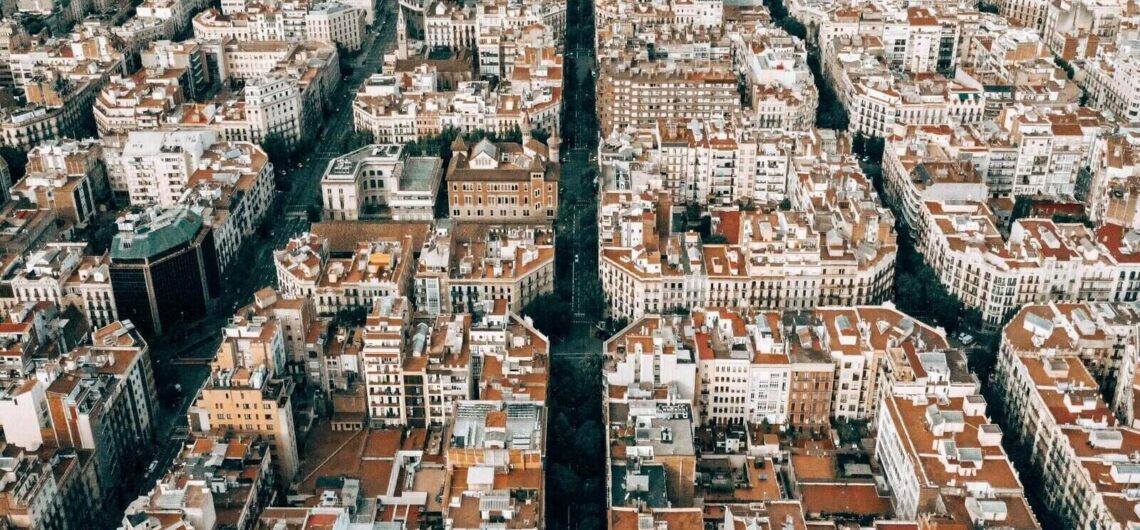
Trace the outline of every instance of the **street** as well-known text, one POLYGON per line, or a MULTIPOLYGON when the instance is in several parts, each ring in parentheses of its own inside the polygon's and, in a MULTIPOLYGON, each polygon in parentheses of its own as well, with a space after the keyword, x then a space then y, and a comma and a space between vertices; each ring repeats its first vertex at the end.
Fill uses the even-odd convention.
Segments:
POLYGON ((565 340, 555 342, 552 346, 552 355, 576 356, 600 350, 600 343, 593 336, 595 323, 604 316, 592 302, 603 298, 600 289, 597 262, 597 226, 596 221, 598 197, 594 181, 598 171, 592 155, 598 138, 592 71, 594 64, 592 42, 575 43, 567 41, 566 54, 573 67, 567 69, 564 79, 563 143, 570 147, 564 155, 560 178, 560 206, 562 210, 558 252, 568 252, 570 257, 560 258, 559 262, 568 265, 568 270, 558 271, 561 281, 568 285, 573 329, 565 340))
POLYGON ((328 161, 340 154, 341 147, 353 129, 352 100, 358 86, 370 75, 379 71, 385 54, 394 44, 394 2, 382 0, 377 12, 378 27, 371 30, 362 51, 352 60, 353 74, 339 84, 331 99, 331 112, 325 119, 315 148, 289 168, 276 168, 289 172, 291 185, 288 190, 279 192, 264 222, 269 229, 267 238, 259 232, 249 236, 223 278, 223 292, 207 317, 187 328, 184 336, 152 344, 156 381, 160 389, 177 384, 181 389, 177 406, 161 406, 156 423, 156 467, 148 470, 140 494, 146 494, 166 472, 187 437, 186 414, 194 398, 209 374, 208 363, 214 357, 221 340, 220 330, 238 307, 247 304, 258 289, 276 284, 273 251, 282 246, 291 238, 309 229, 308 206, 319 204, 320 180, 328 161))
POLYGON ((556 276, 561 296, 569 301, 572 317, 563 333, 551 343, 551 370, 550 417, 566 420, 567 430, 559 433, 575 442, 552 441, 546 460, 548 488, 547 512, 549 529, 605 528, 607 524, 605 493, 607 463, 603 436, 595 437, 596 444, 581 445, 575 434, 594 432, 604 421, 602 410, 601 340, 595 334, 595 323, 605 317, 605 305, 598 274, 598 247, 597 214, 599 197, 594 178, 599 174, 594 156, 599 138, 592 71, 595 63, 593 9, 591 0, 568 0, 565 48, 563 88, 562 135, 564 160, 561 168, 556 263, 556 276))

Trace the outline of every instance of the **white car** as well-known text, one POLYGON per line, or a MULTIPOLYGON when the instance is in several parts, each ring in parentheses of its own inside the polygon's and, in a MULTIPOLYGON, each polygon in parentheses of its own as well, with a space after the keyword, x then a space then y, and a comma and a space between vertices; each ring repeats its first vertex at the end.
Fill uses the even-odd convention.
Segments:
POLYGON ((973 343, 975 339, 972 335, 963 332, 959 334, 958 338, 963 345, 969 345, 973 343))

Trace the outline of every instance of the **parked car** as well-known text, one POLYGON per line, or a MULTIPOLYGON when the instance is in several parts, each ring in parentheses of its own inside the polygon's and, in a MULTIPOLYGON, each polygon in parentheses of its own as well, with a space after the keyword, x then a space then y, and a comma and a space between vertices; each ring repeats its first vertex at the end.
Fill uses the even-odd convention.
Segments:
POLYGON ((968 345, 972 344, 975 340, 973 336, 967 333, 963 332, 958 335, 958 338, 963 345, 968 345))

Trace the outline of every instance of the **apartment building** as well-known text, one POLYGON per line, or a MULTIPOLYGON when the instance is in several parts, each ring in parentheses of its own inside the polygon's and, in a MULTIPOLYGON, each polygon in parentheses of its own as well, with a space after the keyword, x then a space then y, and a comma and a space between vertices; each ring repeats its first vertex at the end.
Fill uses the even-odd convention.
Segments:
POLYGON ((598 151, 604 189, 640 191, 662 189, 668 191, 674 204, 696 203, 776 205, 788 196, 789 179, 795 170, 794 158, 817 159, 823 156, 819 139, 812 134, 754 130, 742 123, 692 120, 684 123, 661 119, 656 127, 609 134, 599 145, 598 151))
POLYGON ((135 10, 135 16, 129 18, 120 25, 116 26, 107 21, 107 27, 113 34, 122 39, 125 51, 132 52, 137 52, 152 41, 172 39, 181 27, 185 27, 189 22, 189 17, 185 15, 183 2, 176 0, 146 0, 135 10))
MULTIPOLYGON (((40 358, 35 376, 6 385, 2 402, 3 416, 0 421, 9 443, 16 443, 26 450, 37 450, 49 459, 56 452, 83 456, 82 470, 75 468, 57 470, 57 480, 79 480, 84 482, 86 500, 80 502, 65 491, 65 510, 77 507, 98 510, 85 516, 101 521, 100 513, 112 513, 138 483, 134 475, 153 449, 157 404, 148 346, 129 322, 116 322, 93 332, 89 345, 73 347, 74 337, 55 336, 65 341, 59 344, 56 359, 40 358), (80 474, 84 478, 67 477, 68 474, 80 474)), ((79 528, 73 520, 66 526, 52 526, 62 522, 42 520, 36 525, 37 514, 24 513, 25 521, 32 520, 31 527, 15 522, 17 528, 79 528)), ((7 508, 18 510, 19 499, 9 498, 7 508)), ((43 506, 30 506, 29 511, 43 510, 43 506)), ((39 312, 37 318, 42 317, 48 312, 39 312)))
POLYGON ((710 121, 691 120, 682 122, 660 120, 656 126, 660 164, 664 188, 672 192, 675 202, 724 205, 751 200, 756 197, 753 177, 760 171, 754 162, 759 149, 749 132, 739 131, 733 122, 716 120, 710 121))
POLYGON ((1001 197, 1027 195, 1074 196, 1086 186, 1095 187, 1082 181, 1082 169, 1088 167, 1106 131, 1107 123, 1095 116, 1080 112, 1062 113, 1041 113, 1025 107, 1013 107, 1003 110, 1000 122, 957 127, 941 125, 899 128, 894 137, 901 144, 909 145, 912 152, 930 162, 967 159, 980 177, 990 197, 1001 197))
POLYGON ((224 433, 195 435, 187 441, 175 457, 171 468, 148 493, 141 496, 128 506, 124 519, 130 528, 135 525, 140 529, 153 520, 178 520, 185 524, 191 524, 197 514, 192 506, 170 506, 169 497, 178 497, 178 488, 208 487, 209 495, 199 507, 204 523, 211 515, 214 520, 227 521, 236 529, 254 529, 263 511, 273 498, 276 481, 272 472, 272 459, 269 441, 258 434, 224 433))
POLYGON ((1140 74, 1140 50, 1132 40, 1119 47, 1114 54, 1101 54, 1085 63, 1085 83, 1091 104, 1119 120, 1133 121, 1140 117, 1140 86, 1136 83, 1140 74))
POLYGON ((155 431, 157 414, 155 385, 147 345, 128 322, 117 322, 94 332, 92 347, 73 350, 58 366, 62 369, 44 389, 51 430, 44 431, 43 441, 46 446, 54 447, 92 450, 95 461, 95 469, 104 509, 113 511, 129 490, 138 484, 137 474, 143 461, 154 452, 155 431))
POLYGON ((447 127, 470 133, 478 131, 506 134, 516 130, 529 131, 537 128, 556 134, 560 128, 563 68, 557 42, 547 26, 516 27, 496 36, 495 42, 479 47, 477 56, 471 48, 459 47, 454 58, 446 60, 435 60, 408 56, 405 41, 400 41, 396 60, 385 65, 382 73, 373 75, 361 85, 354 101, 354 121, 358 130, 369 130, 380 142, 405 142, 439 133, 447 127), (493 71, 484 74, 499 79, 496 83, 472 79, 470 73, 487 57, 493 57, 493 71))
POLYGON ((29 173, 9 190, 15 199, 26 201, 40 209, 50 210, 57 219, 77 228, 86 228, 96 213, 94 180, 85 174, 74 176, 46 173, 29 173))
MULTIPOLYGON (((78 107, 70 106, 66 107, 38 107, 19 109, 6 109, 0 113, 0 140, 5 145, 20 149, 27 150, 39 143, 67 136, 75 130, 79 114, 78 107)), ((81 87, 86 90, 87 86, 81 87)))
POLYGON ((73 306, 80 310, 92 327, 103 327, 119 319, 109 272, 109 259, 105 256, 88 256, 83 253, 84 244, 52 242, 40 249, 23 254, 5 273, 0 284, 10 289, 12 297, 3 304, 9 307, 30 303, 48 302, 63 306, 73 306))
POLYGON ((1135 143, 1137 139, 1134 134, 1120 134, 1104 138, 1103 148, 1091 160, 1089 165, 1090 181, 1085 197, 1090 218, 1102 223, 1117 225, 1131 229, 1140 228, 1140 205, 1137 201, 1140 197, 1140 180, 1135 155, 1136 151, 1135 143))
POLYGON ((683 16, 683 25, 699 29, 719 26, 723 24, 724 2, 695 2, 679 1, 663 2, 651 10, 622 0, 605 0, 596 4, 594 9, 598 27, 609 26, 616 21, 628 21, 632 26, 649 27, 671 22, 683 16))
POLYGON ((326 263, 324 273, 314 295, 319 314, 333 313, 342 308, 353 307, 370 307, 379 298, 405 295, 411 285, 412 249, 410 235, 399 239, 360 242, 351 258, 331 257, 326 263))
POLYGON ((184 190, 178 198, 178 204, 198 212, 213 232, 219 267, 224 271, 229 267, 244 241, 260 227, 269 210, 275 191, 273 166, 265 152, 257 145, 246 142, 217 142, 201 153, 197 166, 187 180, 184 190))
POLYGON ((104 86, 95 100, 94 113, 97 130, 101 136, 112 134, 124 134, 132 130, 158 128, 170 118, 184 101, 183 90, 179 83, 183 72, 179 70, 145 69, 127 78, 115 76, 104 86))
MULTIPOLYGON (((432 2, 424 12, 423 24, 425 45, 430 49, 435 47, 460 48, 471 49, 475 47, 476 36, 479 32, 478 12, 481 11, 472 6, 463 5, 444 1, 432 2)), ((400 23, 405 23, 402 17, 400 23)))
POLYGON ((729 61, 663 60, 637 62, 631 57, 609 57, 599 54, 597 95, 600 130, 606 133, 631 127, 651 127, 661 118, 666 116, 679 120, 699 119, 704 120, 724 119, 739 112, 740 104, 736 76, 729 61))
POLYGON ((618 389, 603 407, 608 432, 607 471, 607 490, 612 492, 608 504, 612 510, 633 509, 649 513, 666 508, 691 506, 696 493, 698 462, 696 440, 694 434, 695 415, 689 403, 677 400, 664 389, 656 395, 648 390, 662 387, 649 386, 640 392, 636 387, 618 389))
POLYGON ((818 92, 814 85, 811 72, 807 65, 807 51, 803 42, 781 30, 766 28, 758 24, 753 28, 745 28, 729 34, 734 64, 746 81, 749 104, 742 109, 746 123, 755 127, 783 132, 792 131, 810 131, 813 126, 818 103, 818 92))
POLYGON ((860 37, 876 41, 883 51, 883 57, 890 66, 911 74, 923 74, 952 71, 958 59, 958 48, 960 41, 960 23, 955 13, 950 10, 943 11, 934 6, 898 7, 886 4, 870 4, 863 7, 863 12, 859 13, 857 8, 835 11, 832 19, 822 24, 819 29, 819 43, 822 50, 834 44, 836 38, 851 37, 860 37))
MULTIPOLYGON (((515 130, 528 130, 529 121, 541 119, 536 108, 528 108, 522 98, 503 89, 495 90, 486 81, 461 81, 453 91, 441 91, 431 88, 437 82, 432 71, 423 66, 414 72, 391 75, 375 74, 363 83, 353 103, 356 130, 369 130, 379 142, 402 143, 437 134, 445 128, 454 128, 468 133, 479 131, 507 134, 515 130), (414 83, 411 92, 400 87, 400 82, 414 83)), ((548 108, 551 100, 547 100, 543 108, 548 108)))
POLYGON ((884 161, 884 176, 887 192, 898 201, 921 249, 946 288, 968 306, 979 309, 987 326, 996 327, 1010 311, 1027 303, 1058 299, 1101 301, 1131 300, 1135 298, 1135 266, 1127 230, 1110 224, 1094 230, 1079 224, 1057 223, 1047 219, 1022 219, 1015 222, 1006 236, 999 230, 995 216, 983 200, 986 191, 981 179, 968 163, 935 159, 942 154, 936 149, 926 151, 927 155, 917 155, 900 139, 890 139, 884 161))
POLYGON ((98 502, 98 486, 90 480, 94 460, 84 460, 79 454, 48 450, 43 456, 9 444, 3 444, 3 450, 6 457, 0 471, 0 521, 10 527, 20 529, 68 530, 87 526, 100 514, 98 502))
POLYGON ((1112 51, 1112 43, 1117 42, 1122 29, 1128 30, 1133 16, 1119 4, 1094 0, 1076 0, 1047 5, 1042 36, 1052 52, 1068 61, 1081 60, 1098 56, 1101 49, 1112 51))
POLYGON ((1049 3, 1041 0, 1002 0, 999 4, 1001 14, 1016 23, 1022 26, 1035 29, 1039 32, 1043 31, 1045 27, 1046 14, 1049 3))
POLYGON ((158 40, 149 43, 140 53, 140 61, 142 68, 149 70, 173 70, 178 72, 179 84, 186 99, 200 98, 217 80, 212 78, 207 55, 201 43, 194 40, 175 42, 167 40, 158 40))
MULTIPOLYGON (((408 424, 408 413, 407 400, 417 400, 418 412, 425 412, 422 392, 414 397, 406 394, 403 370, 406 350, 413 349, 406 331, 410 325, 411 309, 409 301, 404 297, 385 298, 374 305, 359 336, 360 376, 365 387, 367 397, 366 412, 370 424, 378 426, 398 426, 408 424)), ((430 329, 426 323, 423 329, 412 330, 415 334, 413 340, 419 350, 411 352, 421 358, 421 364, 427 365, 424 354, 430 329)), ((462 333, 452 339, 462 345, 463 337, 462 333)), ((463 355, 462 348, 456 348, 453 355, 463 355)))
POLYGON ((242 93, 245 104, 245 118, 250 124, 251 137, 247 141, 260 141, 269 135, 278 135, 289 141, 296 141, 307 134, 303 132, 304 121, 302 117, 304 110, 300 87, 295 77, 275 73, 247 80, 242 93))
POLYGON ((886 298, 892 282, 895 245, 891 213, 877 204, 869 182, 857 169, 844 163, 839 173, 825 165, 805 167, 792 183, 792 211, 744 211, 737 207, 717 207, 711 211, 713 231, 725 237, 725 243, 702 244, 697 233, 671 234, 654 203, 635 200, 632 194, 607 192, 602 195, 600 234, 604 244, 600 252, 600 275, 611 314, 633 319, 645 314, 699 306, 766 309, 809 309, 818 305, 874 303, 886 298), (614 216, 623 210, 640 215, 614 216))
POLYGON ((212 130, 220 140, 261 143, 267 136, 276 136, 288 143, 295 143, 316 132, 307 125, 318 110, 307 107, 304 89, 298 77, 284 70, 275 71, 246 80, 242 91, 236 95, 219 97, 206 103, 195 103, 183 105, 168 124, 173 128, 193 130, 212 130))
POLYGON ((15 105, 9 106, 0 118, 0 143, 27 150, 42 141, 79 134, 88 119, 92 104, 102 87, 112 75, 126 75, 126 63, 116 37, 100 29, 83 27, 64 38, 51 39, 35 45, 11 50, 8 60, 14 87, 22 90, 23 98, 15 105))
POLYGON ((693 310, 693 323, 700 326, 695 336, 701 397, 698 403, 701 421, 716 424, 765 422, 771 425, 786 425, 791 372, 791 362, 785 351, 781 335, 780 316, 778 312, 762 312, 751 314, 722 310, 693 310))
POLYGON ((871 137, 885 137, 892 132, 897 124, 910 125, 937 125, 951 122, 965 124, 977 122, 982 119, 985 107, 985 96, 981 86, 956 78, 950 79, 936 73, 909 73, 892 70, 892 64, 886 57, 880 58, 884 45, 877 37, 838 35, 823 50, 821 59, 825 77, 834 85, 837 97, 848 113, 850 122, 849 130, 871 137))
POLYGON ((921 514, 944 512, 963 523, 982 526, 995 525, 1015 529, 1036 529, 1041 527, 1028 503, 1018 474, 1002 447, 1002 430, 985 415, 986 401, 977 393, 960 399, 920 395, 884 397, 877 427, 875 455, 881 465, 887 482, 891 489, 897 516, 904 519, 916 519, 921 514))
POLYGON ((200 390, 188 412, 191 432, 204 434, 232 432, 238 434, 264 436, 271 446, 273 465, 279 478, 286 483, 291 483, 298 470, 298 452, 292 400, 295 384, 293 379, 285 376, 286 361, 282 323, 273 317, 235 315, 222 330, 222 343, 212 364, 209 379, 200 390))
POLYGON ((1039 472, 1043 502, 1066 525, 1075 527, 1112 526, 1124 527, 1134 521, 1137 502, 1130 492, 1134 481, 1127 473, 1140 439, 1140 433, 1127 426, 1119 425, 1108 405, 1101 397, 1100 387, 1083 362, 1077 348, 1088 339, 1096 337, 1100 332, 1084 323, 1076 314, 1087 306, 1083 304, 1031 304, 1021 309, 1003 329, 996 371, 997 391, 1003 399, 1007 420, 1003 428, 1025 450, 1029 464, 1039 472))
POLYGON ((454 408, 464 400, 479 399, 527 400, 541 404, 545 399, 549 340, 508 308, 505 301, 483 304, 476 313, 458 313, 412 322, 410 303, 405 297, 381 299, 374 305, 365 325, 354 339, 359 342, 360 368, 367 395, 369 423, 375 427, 408 426, 412 427, 445 426, 453 420, 454 408))
POLYGON ((836 367, 829 354, 822 349, 819 340, 813 333, 813 319, 804 313, 794 313, 784 317, 784 327, 788 329, 788 356, 791 361, 791 380, 788 392, 788 427, 793 432, 820 432, 828 429, 831 420, 832 392, 836 367))
POLYGON ((303 528, 307 526, 328 524, 332 528, 348 527, 352 518, 350 507, 341 506, 337 507, 317 506, 319 507, 272 507, 264 509, 258 523, 261 527, 274 528, 283 526, 287 528, 294 527, 303 528))
POLYGON ((289 240, 282 249, 274 251, 274 257, 278 290, 284 294, 297 297, 311 297, 315 292, 316 283, 322 274, 329 255, 327 240, 311 233, 304 233, 289 240))
POLYGON ((1140 322, 1140 313, 1130 304, 1120 303, 1070 302, 1051 302, 1026 306, 1037 309, 1036 315, 1051 319, 1053 325, 1063 329, 1068 336, 1069 348, 1065 354, 1075 354, 1097 385, 1103 388, 1114 388, 1114 393, 1102 396, 1123 425, 1135 427, 1136 409, 1135 397, 1137 392, 1135 361, 1137 354, 1137 326, 1140 322))
POLYGON ((306 36, 309 40, 319 41, 331 45, 339 45, 350 51, 356 51, 362 47, 365 36, 366 14, 365 10, 337 2, 326 2, 311 5, 305 16, 305 24, 306 36))
POLYGON ((443 173, 442 161, 437 157, 409 156, 401 144, 373 144, 330 160, 320 183, 324 205, 323 214, 329 220, 355 220, 363 218, 384 218, 400 221, 432 219, 443 173))
POLYGON ((313 3, 275 2, 245 6, 225 6, 222 11, 211 8, 195 15, 192 22, 195 37, 201 41, 234 39, 240 41, 283 40, 311 40, 323 42, 330 45, 341 45, 352 51, 359 50, 363 43, 367 13, 365 9, 334 1, 313 3))
POLYGON ((218 141, 218 135, 212 130, 172 130, 168 131, 131 131, 122 150, 123 181, 128 192, 131 204, 172 206, 176 204, 207 150, 218 141))
MULTIPOLYGON (((129 530, 142 530, 152 525, 158 525, 168 522, 176 525, 180 524, 198 528, 208 528, 215 527, 217 523, 217 514, 210 485, 205 481, 181 481, 158 482, 153 490, 130 504, 125 512, 123 528, 129 530)), ((235 460, 230 460, 230 465, 234 464, 235 460)))
POLYGON ((330 254, 326 246, 327 242, 312 234, 304 234, 287 243, 285 249, 275 252, 278 286, 286 295, 312 297, 319 315, 333 314, 340 310, 356 307, 372 308, 378 298, 405 296, 412 283, 412 236, 359 242, 351 254, 330 254))
POLYGON ((224 78, 244 80, 266 74, 274 70, 281 62, 286 60, 300 44, 295 42, 280 40, 270 41, 227 41, 223 47, 224 61, 219 61, 219 74, 224 78))
POLYGON ((820 431, 833 419, 869 420, 877 417, 880 394, 893 390, 913 393, 933 389, 943 395, 961 395, 975 390, 977 382, 965 367, 963 354, 950 350, 944 334, 888 306, 859 306, 849 307, 823 307, 808 311, 756 311, 721 308, 695 308, 689 317, 650 315, 638 320, 607 342, 604 348, 608 358, 606 379, 611 387, 620 388, 651 384, 666 387, 679 399, 691 400, 699 425, 768 425, 800 431, 820 431))
POLYGON ((327 332, 328 323, 318 318, 313 300, 306 296, 297 296, 281 293, 270 287, 266 287, 254 293, 253 301, 248 305, 238 309, 235 314, 243 314, 275 319, 282 324, 282 330, 287 372, 295 374, 302 373, 309 382, 321 382, 325 377, 319 359, 324 336, 327 332))
POLYGON ((444 430, 446 460, 451 471, 448 477, 447 500, 442 511, 457 530, 475 530, 489 524, 505 520, 509 514, 512 526, 525 529, 546 527, 544 482, 542 478, 545 441, 548 433, 546 408, 540 403, 524 400, 481 400, 477 401, 461 401, 456 405, 453 418, 444 430))
POLYGON ((646 386, 666 388, 680 399, 694 406, 699 391, 696 350, 693 341, 696 337, 686 335, 683 329, 688 320, 678 315, 663 315, 653 314, 635 321, 606 341, 603 347, 608 366, 604 375, 608 386, 615 389, 624 388, 634 389, 646 386))
POLYGON ((414 278, 414 300, 418 313, 433 316, 468 312, 488 301, 505 300, 512 312, 520 312, 536 297, 554 291, 554 233, 549 225, 502 225, 468 222, 451 223, 440 219, 420 251, 414 278))
POLYGON ((53 240, 65 231, 66 227, 61 227, 56 224, 54 215, 51 210, 30 207, 10 200, 8 203, 0 207, 0 218, 8 223, 7 228, 0 230, 0 248, 11 253, 22 253, 37 245, 53 240))
POLYGON ((544 145, 530 138, 528 133, 522 143, 496 142, 484 139, 470 146, 459 137, 451 145, 452 156, 447 169, 448 197, 452 220, 552 220, 556 217, 558 204, 559 155, 557 142, 544 145))

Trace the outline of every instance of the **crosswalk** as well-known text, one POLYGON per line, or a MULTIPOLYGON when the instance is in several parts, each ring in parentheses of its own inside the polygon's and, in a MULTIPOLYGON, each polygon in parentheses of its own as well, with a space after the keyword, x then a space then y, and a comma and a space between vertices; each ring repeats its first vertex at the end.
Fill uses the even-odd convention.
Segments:
POLYGON ((557 352, 551 354, 551 357, 554 357, 562 359, 581 359, 598 355, 600 355, 600 352, 557 352))

